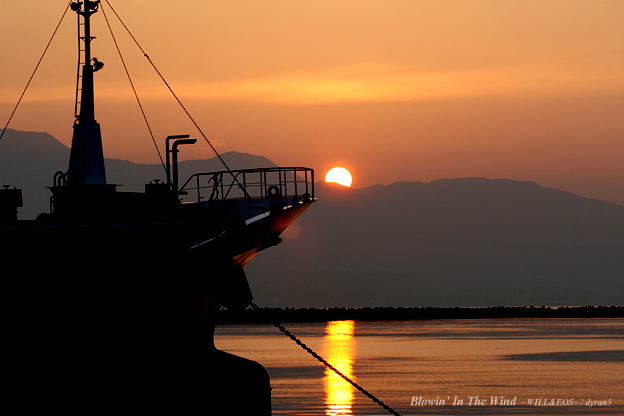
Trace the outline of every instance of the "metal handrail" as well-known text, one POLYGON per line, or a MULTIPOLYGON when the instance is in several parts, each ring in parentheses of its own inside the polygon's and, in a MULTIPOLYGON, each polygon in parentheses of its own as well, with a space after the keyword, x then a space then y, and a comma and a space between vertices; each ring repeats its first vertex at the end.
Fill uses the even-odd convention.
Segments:
POLYGON ((277 197, 286 198, 301 198, 305 200, 314 199, 314 173, 313 169, 302 167, 273 167, 269 168, 246 169, 242 170, 195 173, 178 189, 180 194, 196 195, 196 202, 203 201, 223 201, 227 199, 244 199, 248 200, 261 199, 268 199, 277 197))

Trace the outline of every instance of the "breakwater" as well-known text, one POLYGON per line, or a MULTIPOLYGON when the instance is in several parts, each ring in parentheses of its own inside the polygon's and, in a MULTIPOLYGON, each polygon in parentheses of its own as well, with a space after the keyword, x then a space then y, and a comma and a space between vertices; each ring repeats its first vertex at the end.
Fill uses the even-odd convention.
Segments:
POLYGON ((536 318, 620 318, 624 317, 624 306, 589 306, 561 307, 532 306, 524 307, 484 307, 476 308, 454 307, 404 307, 344 308, 264 308, 240 310, 230 310, 224 309, 218 312, 218 324, 259 323, 301 323, 322 322, 340 320, 373 321, 422 320, 445 319, 503 319, 536 318))

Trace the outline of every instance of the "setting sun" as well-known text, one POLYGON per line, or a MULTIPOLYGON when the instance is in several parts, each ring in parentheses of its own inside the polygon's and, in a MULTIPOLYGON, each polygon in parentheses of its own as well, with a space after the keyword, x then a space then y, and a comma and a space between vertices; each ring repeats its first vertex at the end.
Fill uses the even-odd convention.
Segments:
POLYGON ((337 183, 346 187, 350 187, 352 183, 352 176, 348 170, 344 168, 340 167, 335 167, 330 170, 326 175, 325 180, 327 182, 337 183))

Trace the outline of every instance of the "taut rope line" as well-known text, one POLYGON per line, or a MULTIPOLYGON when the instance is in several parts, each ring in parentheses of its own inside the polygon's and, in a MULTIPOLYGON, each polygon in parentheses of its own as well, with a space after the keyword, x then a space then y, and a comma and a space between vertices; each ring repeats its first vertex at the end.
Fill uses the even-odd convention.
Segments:
MULTIPOLYGON (((325 366, 333 371, 347 382, 353 386, 362 393, 390 413, 396 416, 401 416, 400 414, 370 393, 341 372, 325 360, 301 341, 294 335, 277 322, 272 324, 296 343, 303 349, 310 354, 325 366)), ((254 303, 250 303, 253 309, 259 309, 259 307, 254 303)))
POLYGON ((166 171, 165 163, 162 156, 157 144, 153 133, 142 105, 139 98, 133 82, 118 44, 107 16, 104 8, 102 6, 102 11, 107 25, 116 48, 125 71, 135 96, 139 107, 144 119, 150 135, 159 157, 164 170, 166 171))
POLYGON ((169 90, 177 102, 201 135, 209 145, 223 165, 231 175, 233 179, 239 186, 247 198, 251 199, 244 186, 242 185, 216 149, 181 101, 150 58, 149 56, 141 46, 112 6, 108 0, 106 2, 117 18, 126 30, 144 56, 169 90))
POLYGON ((29 86, 43 59, 46 54, 48 49, 58 30, 66 14, 69 9, 72 2, 70 1, 67 6, 51 37, 41 56, 22 93, 6 124, 3 130, 0 134, 0 140, 1 140, 9 125, 29 86))

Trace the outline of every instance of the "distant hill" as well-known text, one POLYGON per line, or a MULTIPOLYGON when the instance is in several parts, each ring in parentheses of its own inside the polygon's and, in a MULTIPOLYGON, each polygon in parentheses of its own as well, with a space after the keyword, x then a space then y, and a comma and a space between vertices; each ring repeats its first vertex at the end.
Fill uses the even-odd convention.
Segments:
POLYGON ((54 172, 61 170, 67 170, 69 155, 69 149, 49 134, 36 132, 25 132, 8 129, 0 142, 0 186, 7 185, 24 189, 24 203, 25 207, 19 210, 19 219, 34 219, 40 212, 49 212, 49 198, 52 193, 45 187, 52 186, 54 172))
POLYGON ((624 206, 590 199, 553 189, 542 188, 535 183, 477 178, 460 179, 443 179, 426 184, 404 182, 353 189, 331 184, 317 184, 316 193, 319 200, 283 234, 284 243, 255 257, 247 267, 247 274, 258 305, 276 307, 452 306, 604 305, 621 304, 624 297, 624 206))
MULTIPOLYGON (((45 187, 52 186, 54 173, 58 171, 67 171, 70 149, 49 134, 36 132, 26 132, 8 129, 0 143, 0 186, 7 185, 24 189, 24 207, 19 210, 19 219, 34 219, 40 212, 49 212, 49 199, 52 193, 45 187)), ((119 191, 144 191, 144 185, 155 179, 165 180, 164 168, 159 164, 137 164, 123 160, 105 158, 107 182, 121 185, 119 191)), ((228 152, 221 155, 231 169, 241 169, 277 166, 267 158, 237 152, 228 152)), ((180 180, 185 180, 193 173, 226 170, 217 158, 205 160, 192 160, 179 162, 180 180)))
MULTIPOLYGON (((354 189, 323 183, 316 184, 317 201, 283 235, 283 243, 259 254, 245 267, 257 305, 270 307, 481 306, 621 305, 624 298, 624 206, 577 196, 567 192, 544 188, 534 183, 500 179, 465 178, 443 179, 429 183, 405 182, 354 189)), ((26 207, 20 210, 20 218, 32 218, 48 209, 50 192, 45 187, 51 185, 54 172, 66 169, 70 150, 48 134, 9 130, 0 143, 0 183, 23 188, 26 207)), ((106 159, 107 181, 124 185, 122 190, 140 191, 147 182, 156 178, 164 179, 163 166, 135 164, 124 160, 106 159)), ((230 151, 222 155, 232 169, 275 166, 269 159, 230 151)), ((180 163, 181 177, 185 178, 193 172, 223 170, 217 159, 188 161, 180 163)))

